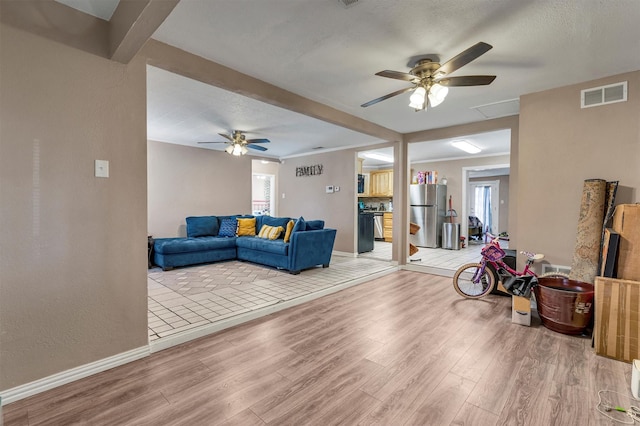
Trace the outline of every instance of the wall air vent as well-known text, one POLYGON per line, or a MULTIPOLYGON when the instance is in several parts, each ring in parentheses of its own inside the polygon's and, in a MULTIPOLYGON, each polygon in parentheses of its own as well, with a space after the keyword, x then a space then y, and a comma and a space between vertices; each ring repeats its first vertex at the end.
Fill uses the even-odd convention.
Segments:
POLYGON ((569 266, 555 265, 543 263, 542 266, 542 274, 551 273, 557 273, 555 272, 563 273, 568 275, 570 273, 571 269, 569 266))
POLYGON ((627 81, 594 88, 586 89, 581 91, 581 108, 585 108, 604 105, 612 103, 623 102, 627 101, 627 81))

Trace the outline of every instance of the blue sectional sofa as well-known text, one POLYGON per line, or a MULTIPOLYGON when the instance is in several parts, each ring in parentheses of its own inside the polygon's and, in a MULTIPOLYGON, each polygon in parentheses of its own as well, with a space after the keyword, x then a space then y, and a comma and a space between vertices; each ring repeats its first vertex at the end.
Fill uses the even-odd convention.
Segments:
POLYGON ((336 229, 325 228, 322 220, 305 221, 302 217, 295 219, 283 217, 233 215, 235 216, 203 216, 187 218, 187 238, 163 238, 154 240, 154 263, 166 270, 176 267, 227 260, 237 259, 286 270, 293 274, 298 274, 302 270, 321 265, 325 268, 329 266, 336 234, 336 229), (281 233, 276 240, 258 236, 265 225, 272 229, 282 227, 281 233), (246 226, 248 221, 241 221, 245 226, 242 230, 233 222, 239 219, 248 219, 249 226, 255 218, 254 235, 241 235, 252 232, 246 226), (290 232, 286 233, 288 225, 290 232))

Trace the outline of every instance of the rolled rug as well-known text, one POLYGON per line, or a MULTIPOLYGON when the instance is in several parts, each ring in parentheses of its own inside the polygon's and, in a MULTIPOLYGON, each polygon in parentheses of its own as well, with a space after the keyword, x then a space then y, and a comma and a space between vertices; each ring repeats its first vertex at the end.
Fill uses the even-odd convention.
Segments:
POLYGON ((601 248, 602 227, 604 222, 605 206, 607 195, 607 181, 600 179, 590 179, 584 181, 574 254, 569 278, 578 281, 593 284, 597 275, 601 248))

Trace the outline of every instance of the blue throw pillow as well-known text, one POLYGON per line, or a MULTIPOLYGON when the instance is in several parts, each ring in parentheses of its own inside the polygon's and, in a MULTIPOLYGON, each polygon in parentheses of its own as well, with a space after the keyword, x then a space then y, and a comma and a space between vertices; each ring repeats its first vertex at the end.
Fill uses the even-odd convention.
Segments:
POLYGON ((310 230, 322 230, 324 227, 324 221, 322 220, 313 220, 309 221, 306 221, 306 225, 305 230, 309 231, 310 230))
POLYGON ((200 216, 198 217, 186 217, 187 237, 216 236, 217 234, 218 236, 219 228, 218 220, 216 216, 200 216))
POLYGON ((235 237, 237 229, 237 218, 229 218, 221 220, 220 228, 218 236, 227 237, 235 237))
POLYGON ((286 217, 279 217, 263 216, 261 222, 261 226, 266 225, 274 227, 278 227, 279 226, 285 229, 288 222, 289 222, 290 218, 286 217))
POLYGON ((293 230, 292 228, 292 233, 300 231, 305 231, 306 229, 305 221, 303 217, 299 217, 301 218, 298 218, 294 225, 293 230))

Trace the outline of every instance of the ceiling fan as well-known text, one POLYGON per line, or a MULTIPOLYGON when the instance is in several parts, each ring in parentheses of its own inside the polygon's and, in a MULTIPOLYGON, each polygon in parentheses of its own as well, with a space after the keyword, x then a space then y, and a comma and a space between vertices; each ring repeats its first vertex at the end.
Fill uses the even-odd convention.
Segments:
POLYGON ((228 153, 236 156, 245 155, 248 151, 250 149, 261 151, 266 151, 267 148, 257 144, 271 143, 268 139, 261 138, 257 139, 247 139, 244 133, 239 130, 234 130, 231 135, 220 133, 218 134, 228 140, 220 142, 214 141, 210 142, 206 141, 202 142, 198 142, 199 144, 220 143, 225 143, 229 145, 225 150, 228 153))
POLYGON ((489 85, 497 76, 485 75, 464 76, 456 77, 445 77, 449 74, 476 59, 492 48, 488 43, 480 42, 459 54, 442 65, 429 58, 418 59, 409 73, 387 70, 375 74, 380 76, 412 82, 413 86, 391 93, 368 102, 361 105, 361 107, 367 107, 395 96, 412 91, 409 106, 415 109, 415 111, 425 110, 427 106, 434 107, 440 104, 448 94, 448 87, 489 85))

